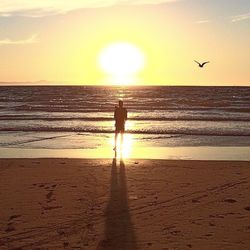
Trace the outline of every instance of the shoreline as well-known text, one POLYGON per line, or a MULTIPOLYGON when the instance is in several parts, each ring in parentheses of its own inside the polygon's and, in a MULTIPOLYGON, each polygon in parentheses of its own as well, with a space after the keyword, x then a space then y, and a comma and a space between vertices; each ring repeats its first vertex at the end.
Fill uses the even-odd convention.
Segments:
MULTIPOLYGON (((118 150, 117 158, 132 159, 165 160, 197 160, 204 161, 202 160, 237 161, 250 161, 250 147, 209 147, 205 146, 195 147, 132 147, 134 146, 123 149, 122 155, 118 150)), ((64 158, 69 159, 73 158, 80 159, 113 159, 115 154, 111 147, 97 147, 99 148, 87 149, 45 149, 5 148, 0 148, 0 159, 7 159, 5 158, 13 159, 18 158, 22 159, 37 158, 64 158)))
POLYGON ((103 162, 110 162, 116 159, 118 161, 124 161, 131 162, 142 161, 170 163, 182 163, 180 162, 187 163, 200 163, 204 164, 207 163, 211 163, 218 164, 216 163, 243 164, 250 164, 250 161, 246 160, 247 161, 241 160, 205 160, 175 159, 155 159, 127 158, 121 158, 117 157, 109 158, 76 158, 60 157, 54 158, 56 157, 42 157, 40 158, 0 158, 0 163, 12 162, 27 161, 56 161, 64 160, 67 161, 90 161, 94 162, 98 161, 103 162))

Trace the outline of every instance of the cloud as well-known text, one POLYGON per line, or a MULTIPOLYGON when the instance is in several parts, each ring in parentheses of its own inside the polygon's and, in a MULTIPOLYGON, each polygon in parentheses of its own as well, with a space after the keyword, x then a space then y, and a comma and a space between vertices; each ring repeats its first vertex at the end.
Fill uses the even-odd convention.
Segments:
POLYGON ((210 20, 200 20, 195 22, 198 24, 202 24, 209 23, 213 22, 210 20))
POLYGON ((13 16, 23 16, 36 17, 40 17, 48 15, 53 15, 66 13, 70 11, 79 9, 84 8, 91 8, 106 7, 116 5, 128 5, 151 4, 159 4, 163 3, 180 1, 182 0, 34 0, 0 0, 0 16, 6 16, 4 17, 13 16))
POLYGON ((12 40, 7 38, 2 40, 0 40, 0 46, 3 45, 16 45, 31 44, 38 42, 37 39, 37 34, 35 34, 30 37, 26 39, 20 40, 12 40))
POLYGON ((232 17, 231 21, 234 22, 244 21, 245 20, 250 19, 250 13, 246 13, 246 14, 237 15, 232 17))

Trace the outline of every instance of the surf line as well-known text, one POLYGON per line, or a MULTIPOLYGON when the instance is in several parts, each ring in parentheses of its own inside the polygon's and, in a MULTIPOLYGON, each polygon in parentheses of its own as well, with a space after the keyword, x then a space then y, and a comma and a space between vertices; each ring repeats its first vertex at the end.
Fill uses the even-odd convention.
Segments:
POLYGON ((6 143, 0 144, 2 146, 9 146, 20 145, 28 143, 42 141, 54 139, 59 138, 69 137, 73 135, 63 135, 61 136, 57 136, 49 137, 38 139, 29 140, 20 142, 12 143, 8 143, 10 144, 6 143))

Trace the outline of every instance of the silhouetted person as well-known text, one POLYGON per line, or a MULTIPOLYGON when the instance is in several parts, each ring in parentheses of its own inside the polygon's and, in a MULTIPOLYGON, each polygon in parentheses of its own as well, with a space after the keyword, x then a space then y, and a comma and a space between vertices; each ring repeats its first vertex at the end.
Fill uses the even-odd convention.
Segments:
POLYGON ((127 109, 123 107, 123 101, 119 100, 119 107, 116 106, 115 109, 114 113, 115 125, 115 145, 114 150, 116 150, 117 146, 117 139, 119 132, 121 135, 121 146, 123 142, 123 135, 125 131, 125 123, 127 119, 127 109))

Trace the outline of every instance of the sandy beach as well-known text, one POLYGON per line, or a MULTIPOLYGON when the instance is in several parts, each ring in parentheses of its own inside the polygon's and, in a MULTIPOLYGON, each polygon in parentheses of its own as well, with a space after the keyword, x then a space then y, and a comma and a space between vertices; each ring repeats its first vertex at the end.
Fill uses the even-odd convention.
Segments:
POLYGON ((250 162, 202 161, 133 160, 113 160, 63 159, 0 159, 0 170, 0 249, 150 249, 249 249, 250 243, 250 167, 250 162))
POLYGON ((0 0, 0 234, 0 250, 250 250, 250 38, 250 0, 64 0, 0 0))

